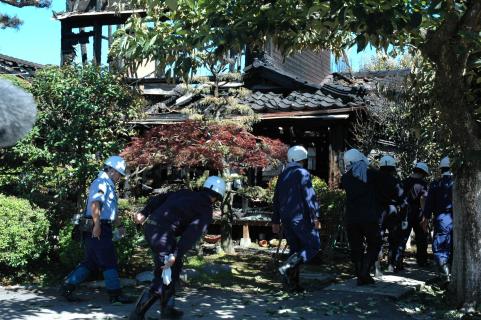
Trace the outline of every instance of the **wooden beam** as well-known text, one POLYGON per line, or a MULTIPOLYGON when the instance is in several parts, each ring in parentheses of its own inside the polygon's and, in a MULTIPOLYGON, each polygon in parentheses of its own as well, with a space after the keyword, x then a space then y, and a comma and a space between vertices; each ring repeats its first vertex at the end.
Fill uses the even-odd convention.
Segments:
POLYGON ((60 65, 63 65, 72 63, 74 59, 75 55, 75 50, 74 45, 72 39, 73 34, 72 30, 72 26, 68 23, 62 22, 61 25, 61 60, 60 65))
POLYGON ((75 12, 71 13, 67 13, 59 15, 54 14, 54 18, 62 22, 68 22, 72 28, 91 27, 96 24, 107 25, 120 25, 125 23, 129 17, 133 14, 137 14, 143 17, 146 16, 146 11, 142 9, 138 10, 127 10, 118 12, 112 11, 103 11, 95 12, 77 13, 75 12))
POLYGON ((94 63, 98 65, 101 65, 101 57, 102 37, 102 24, 98 24, 94 26, 94 44, 93 42, 94 50, 94 63))
POLYGON ((338 125, 334 125, 330 127, 328 140, 329 142, 329 163, 328 184, 330 188, 335 188, 339 187, 341 172, 339 166, 339 159, 340 153, 344 150, 345 146, 344 139, 345 141, 345 132, 346 134, 345 126, 338 125))

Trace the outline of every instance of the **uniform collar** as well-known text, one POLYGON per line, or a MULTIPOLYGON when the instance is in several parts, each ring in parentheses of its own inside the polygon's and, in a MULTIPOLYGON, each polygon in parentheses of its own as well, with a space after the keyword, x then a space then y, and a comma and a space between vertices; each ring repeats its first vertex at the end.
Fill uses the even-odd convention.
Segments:
POLYGON ((295 167, 301 167, 301 165, 297 162, 289 162, 286 166, 286 168, 295 167))
POLYGON ((101 171, 100 173, 99 171, 98 178, 107 180, 107 184, 108 182, 114 189, 115 187, 115 183, 113 181, 105 171, 101 171))

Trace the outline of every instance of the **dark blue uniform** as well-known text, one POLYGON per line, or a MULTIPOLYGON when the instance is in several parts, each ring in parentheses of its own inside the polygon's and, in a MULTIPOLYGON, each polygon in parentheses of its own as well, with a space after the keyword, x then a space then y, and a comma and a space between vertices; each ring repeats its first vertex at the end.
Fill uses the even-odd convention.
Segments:
POLYGON ((311 182, 310 173, 299 164, 295 162, 291 162, 279 176, 275 190, 273 201, 273 205, 274 211, 272 221, 273 224, 278 224, 282 221, 283 231, 290 248, 290 254, 299 253, 305 263, 311 260, 318 252, 320 248, 320 240, 318 231, 315 228, 315 222, 319 216, 319 207, 313 187, 311 182))
POLYGON ((379 192, 381 184, 381 173, 375 170, 367 169, 366 178, 366 183, 354 176, 351 169, 341 177, 341 186, 346 192, 346 217, 345 215, 346 229, 351 251, 351 258, 355 267, 358 280, 369 278, 369 271, 378 257, 382 243, 382 237, 381 230, 383 206, 380 200, 379 192), (363 244, 367 243, 367 249, 363 244))
POLYGON ((434 232, 432 249, 436 263, 441 267, 450 263, 452 258, 453 240, 453 220, 452 216, 453 212, 452 197, 453 179, 451 175, 444 175, 442 178, 432 183, 429 188, 426 204, 424 210, 424 214, 427 219, 430 219, 434 213, 434 232))
POLYGON ((406 193, 406 197, 408 204, 404 213, 405 217, 403 217, 407 222, 407 228, 403 230, 401 244, 398 250, 397 264, 401 266, 402 264, 407 241, 408 241, 412 230, 414 230, 416 243, 416 258, 418 265, 423 266, 427 263, 427 245, 428 233, 419 225, 423 217, 423 213, 421 207, 421 198, 427 198, 427 184, 425 180, 420 178, 409 177, 403 181, 403 183, 406 193))
POLYGON ((156 199, 151 203, 151 207, 142 213, 147 214, 149 210, 152 210, 144 226, 144 235, 153 253, 155 266, 154 277, 151 287, 151 291, 161 297, 161 301, 162 307, 169 306, 173 306, 173 298, 175 291, 175 285, 178 281, 183 264, 183 256, 200 238, 203 233, 211 222, 213 213, 212 202, 207 191, 199 191, 181 190, 156 199), (162 267, 164 264, 164 258, 170 254, 176 255, 176 260, 174 264, 171 268, 172 272, 172 282, 167 286, 163 284, 162 277, 162 267), (181 237, 178 241, 176 237, 181 237))
POLYGON ((388 232, 388 241, 389 249, 388 260, 389 264, 395 267, 397 259, 399 258, 399 248, 402 241, 401 215, 400 213, 407 205, 403 188, 401 182, 395 177, 390 174, 381 172, 379 179, 378 191, 377 192, 381 205, 384 209, 382 213, 382 232, 384 233, 387 228, 388 232))

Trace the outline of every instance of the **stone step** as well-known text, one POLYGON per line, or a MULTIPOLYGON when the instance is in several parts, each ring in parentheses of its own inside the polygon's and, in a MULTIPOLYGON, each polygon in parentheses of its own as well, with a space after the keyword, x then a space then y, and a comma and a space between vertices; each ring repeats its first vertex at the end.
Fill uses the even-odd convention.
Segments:
POLYGON ((419 290, 425 285, 425 281, 416 280, 414 279, 396 275, 384 275, 375 279, 376 283, 372 285, 357 286, 357 279, 351 279, 328 286, 325 290, 355 293, 361 293, 371 295, 378 295, 394 299, 399 299, 417 290, 419 290))

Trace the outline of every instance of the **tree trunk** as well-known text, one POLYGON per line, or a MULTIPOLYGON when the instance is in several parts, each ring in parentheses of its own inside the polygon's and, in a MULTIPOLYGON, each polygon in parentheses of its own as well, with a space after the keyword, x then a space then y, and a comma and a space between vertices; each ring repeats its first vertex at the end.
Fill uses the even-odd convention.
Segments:
POLYGON ((474 165, 464 165, 456 174, 455 179, 455 188, 453 196, 454 206, 454 248, 453 271, 453 281, 450 289, 455 293, 458 304, 481 304, 481 268, 480 268, 481 256, 481 169, 474 165))
POLYGON ((232 237, 232 223, 233 219, 232 212, 232 208, 233 194, 230 192, 228 192, 226 197, 221 205, 222 218, 221 223, 221 246, 224 252, 228 254, 234 254, 235 252, 232 237))
POLYGON ((232 237, 232 223, 228 220, 230 219, 223 219, 222 221, 221 234, 221 246, 223 251, 228 254, 234 254, 235 252, 232 237))

